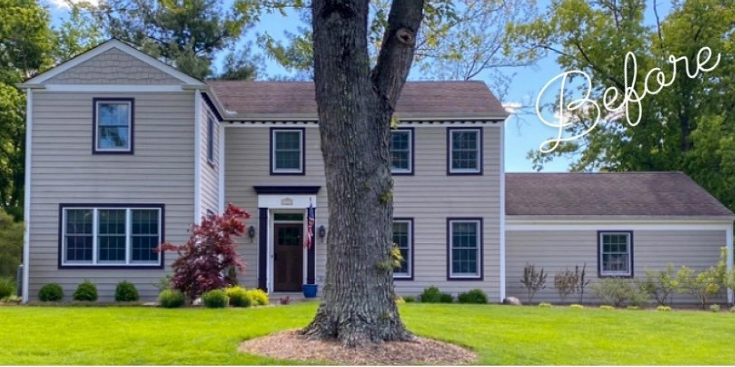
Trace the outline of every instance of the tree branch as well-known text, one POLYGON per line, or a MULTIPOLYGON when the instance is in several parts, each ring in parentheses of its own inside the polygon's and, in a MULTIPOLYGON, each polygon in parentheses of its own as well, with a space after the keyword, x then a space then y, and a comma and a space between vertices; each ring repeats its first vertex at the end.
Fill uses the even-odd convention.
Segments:
POLYGON ((391 112, 395 107, 398 97, 408 75, 415 51, 416 40, 423 15, 424 0, 395 0, 391 7, 388 20, 388 26, 385 31, 377 63, 372 71, 371 76, 374 87, 378 94, 380 99, 385 99, 391 107, 391 112))

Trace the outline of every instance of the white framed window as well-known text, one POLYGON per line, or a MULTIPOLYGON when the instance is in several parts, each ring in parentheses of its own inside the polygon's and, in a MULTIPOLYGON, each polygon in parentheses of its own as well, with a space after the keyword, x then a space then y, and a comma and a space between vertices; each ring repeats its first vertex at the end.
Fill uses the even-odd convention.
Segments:
POLYGON ((391 131, 391 172, 394 174, 413 174, 413 129, 398 129, 391 131))
POLYGON ((163 235, 164 205, 145 205, 127 206, 111 204, 92 206, 69 204, 61 204, 60 209, 60 222, 59 267, 94 266, 105 267, 130 266, 153 267, 162 265, 162 254, 153 250, 164 241, 163 235))
POLYGON ((271 129, 271 174, 279 174, 304 175, 304 129, 271 129))
POLYGON ((109 99, 98 99, 93 99, 94 109, 93 153, 98 154, 133 154, 134 115, 134 100, 129 98, 109 99))
POLYGON ((482 174, 482 128, 448 128, 448 174, 467 175, 475 175, 482 174))
POLYGON ((394 269, 393 275, 395 279, 402 279, 409 280, 413 279, 413 246, 414 242, 413 233, 413 218, 394 218, 392 231, 393 243, 399 248, 403 260, 401 263, 401 267, 394 269))
POLYGON ((470 279, 481 280, 483 275, 482 270, 482 218, 450 218, 447 220, 448 244, 448 279, 470 279))
POLYGON ((633 245, 632 232, 628 231, 600 231, 598 234, 599 274, 602 277, 611 276, 628 277, 633 275, 633 245))

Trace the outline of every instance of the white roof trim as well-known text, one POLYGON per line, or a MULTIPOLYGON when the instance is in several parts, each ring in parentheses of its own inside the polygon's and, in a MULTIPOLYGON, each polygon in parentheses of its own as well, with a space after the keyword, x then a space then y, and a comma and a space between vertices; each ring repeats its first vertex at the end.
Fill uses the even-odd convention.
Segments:
POLYGON ((179 80, 184 84, 199 85, 204 85, 204 83, 179 71, 172 67, 118 40, 112 39, 84 53, 61 64, 27 81, 22 84, 39 84, 89 60, 111 49, 115 48, 179 80))

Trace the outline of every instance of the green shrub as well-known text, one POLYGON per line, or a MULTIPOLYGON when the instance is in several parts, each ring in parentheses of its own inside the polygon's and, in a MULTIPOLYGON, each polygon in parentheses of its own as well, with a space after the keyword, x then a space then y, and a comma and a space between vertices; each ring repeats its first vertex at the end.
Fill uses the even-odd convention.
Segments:
POLYGON ((0 300, 1 301, 5 303, 20 303, 22 300, 22 298, 16 295, 10 295, 0 300))
POLYGON ((241 307, 246 308, 251 306, 253 302, 245 288, 238 286, 226 288, 226 293, 229 298, 229 305, 235 307, 241 307))
POLYGON ((407 296, 403 297, 403 298, 406 303, 414 303, 415 301, 415 297, 413 296, 407 296))
POLYGON ((438 287, 434 286, 430 286, 423 291, 419 298, 422 303, 439 303, 441 300, 441 293, 438 287))
POLYGON ((0 299, 3 299, 10 296, 14 293, 14 283, 12 279, 8 278, 0 278, 0 299))
POLYGON ((570 308, 575 309, 584 309, 584 306, 579 304, 572 304, 571 303, 570 308))
POLYGON ((679 289, 679 282, 676 277, 676 271, 672 263, 668 263, 665 270, 657 271, 645 269, 646 278, 640 285, 642 290, 645 292, 656 301, 658 305, 665 306, 671 301, 671 296, 679 289))
POLYGON ((638 310, 642 309, 638 306, 634 306, 630 305, 632 306, 627 306, 627 309, 630 310, 638 310))
POLYGON ((479 289, 474 289, 467 292, 460 293, 457 298, 459 303, 482 304, 487 304, 488 300, 487 296, 485 292, 479 289))
POLYGON ((38 296, 41 301, 46 302, 57 302, 62 300, 64 295, 62 287, 56 283, 51 283, 43 286, 40 290, 38 296))
POLYGON ((207 308, 226 308, 229 302, 229 298, 224 290, 218 289, 206 292, 202 295, 202 299, 203 305, 207 308))
POLYGON ((598 308, 605 310, 614 310, 615 308, 613 306, 607 305, 602 305, 598 308))
POLYGON ((545 302, 540 302, 538 306, 544 308, 551 308, 553 304, 545 302))
POLYGON ((133 302, 139 300, 139 295, 135 285, 127 281, 122 281, 117 284, 115 292, 115 302, 133 302))
POLYGON ((658 306, 657 309, 657 311, 662 312, 669 312, 673 309, 671 307, 667 306, 658 306))
POLYGON ((720 305, 718 304, 713 304, 708 308, 713 312, 719 312, 720 310, 720 305))
POLYGON ((621 307, 627 304, 634 306, 640 307, 644 305, 648 302, 648 295, 637 282, 621 278, 607 278, 593 285, 593 292, 605 303, 609 303, 617 307, 621 307))
POLYGON ((269 303, 268 294, 265 292, 259 289, 252 289, 247 291, 249 297, 252 301, 252 304, 255 305, 265 306, 270 304, 269 303))
POLYGON ((442 303, 453 303, 454 301, 454 297, 449 293, 441 293, 440 296, 439 302, 442 303))
POLYGON ((73 301, 96 301, 98 297, 97 290, 96 286, 88 280, 81 283, 73 294, 73 301))
POLYGON ((730 312, 731 312, 735 313, 735 306, 734 306, 730 308, 730 312))
POLYGON ((177 308, 183 306, 185 302, 185 295, 181 291, 177 290, 169 289, 164 289, 159 295, 159 302, 162 307, 167 308, 177 308))

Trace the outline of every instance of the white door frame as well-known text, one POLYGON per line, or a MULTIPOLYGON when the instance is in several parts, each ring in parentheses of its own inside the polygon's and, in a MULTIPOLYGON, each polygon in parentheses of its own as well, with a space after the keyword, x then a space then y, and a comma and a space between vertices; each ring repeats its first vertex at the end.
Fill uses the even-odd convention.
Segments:
MULTIPOLYGON (((317 205, 316 195, 258 195, 258 208, 268 208, 267 239, 266 284, 267 288, 271 293, 274 292, 274 223, 274 213, 302 213, 304 217, 302 221, 303 227, 302 237, 306 235, 307 215, 307 210, 310 204, 316 209, 317 205)), ((302 257, 302 284, 305 284, 308 276, 308 250, 302 247, 303 256, 302 257)), ((278 223, 289 223, 285 221, 278 223)))

